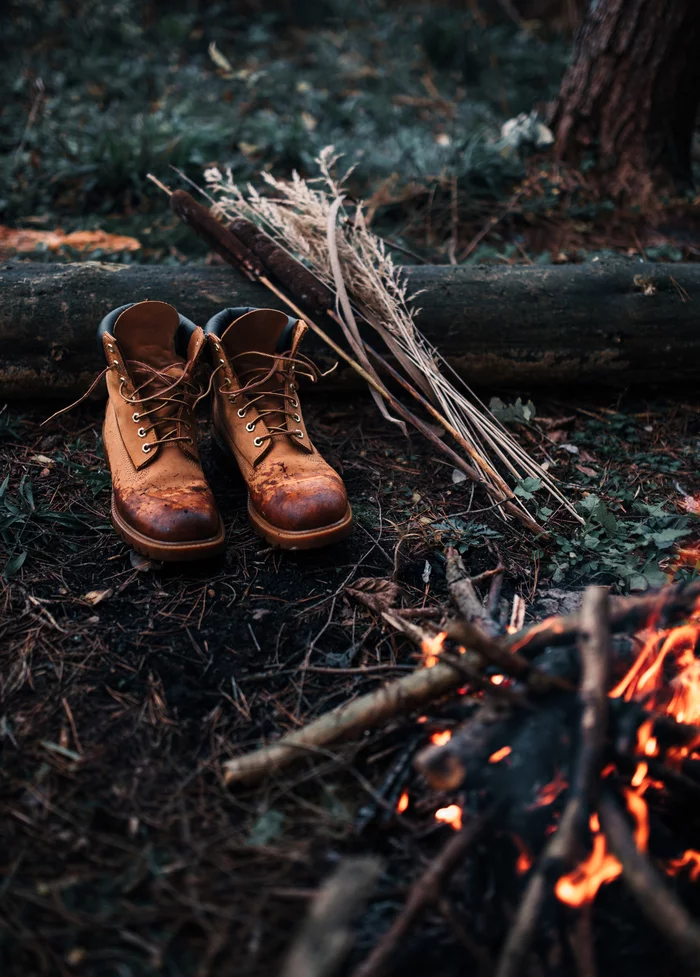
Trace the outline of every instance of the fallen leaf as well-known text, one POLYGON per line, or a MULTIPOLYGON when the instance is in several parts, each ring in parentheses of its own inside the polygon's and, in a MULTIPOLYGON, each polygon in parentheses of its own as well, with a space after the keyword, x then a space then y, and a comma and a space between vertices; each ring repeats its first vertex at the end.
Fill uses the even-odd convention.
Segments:
POLYGON ((112 588, 101 590, 95 590, 87 592, 82 599, 92 606, 95 606, 104 600, 112 596, 113 592, 112 588))
POLYGON ((353 582, 352 586, 346 587, 346 593, 372 610, 381 613, 395 606, 399 598, 401 590, 398 584, 386 578, 361 578, 353 582))
POLYGON ((31 457, 30 461, 40 464, 44 466, 50 466, 54 464, 53 459, 43 454, 38 454, 31 457))
POLYGON ((579 471, 585 475, 589 477, 597 477, 597 472, 593 469, 589 467, 582 465, 576 465, 575 468, 579 471))
POLYGON ((34 251, 39 244, 51 251, 57 251, 62 247, 66 246, 82 251, 92 251, 98 249, 111 253, 125 251, 138 251, 142 243, 133 237, 111 234, 104 231, 77 231, 66 234, 59 228, 52 231, 46 231, 11 228, 0 224, 0 255, 34 251))

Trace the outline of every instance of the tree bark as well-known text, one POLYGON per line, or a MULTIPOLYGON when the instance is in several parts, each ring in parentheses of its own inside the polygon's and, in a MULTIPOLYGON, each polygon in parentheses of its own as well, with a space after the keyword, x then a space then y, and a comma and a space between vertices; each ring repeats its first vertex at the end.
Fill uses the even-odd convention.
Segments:
POLYGON ((700 98, 700 3, 696 0, 600 0, 593 4, 577 35, 573 57, 562 84, 555 119, 555 154, 561 160, 578 166, 587 152, 594 155, 601 192, 611 197, 648 206, 658 192, 683 189, 691 185, 691 141, 700 98))
MULTIPOLYGON (((580 265, 530 266, 418 266, 405 269, 410 293, 420 291, 418 326, 461 377, 487 391, 601 385, 609 387, 672 387, 680 392, 700 378, 700 334, 697 323, 700 294, 700 264, 652 264, 621 259, 580 265)), ((105 363, 95 335, 100 319, 113 307, 148 298, 166 301, 200 324, 226 306, 283 307, 264 287, 225 267, 118 265, 90 262, 56 265, 13 262, 0 268, 0 401, 12 398, 76 397, 85 390, 105 363)), ((315 335, 308 335, 304 351, 326 366, 337 358, 315 335)), ((342 364, 326 383, 351 389, 363 388, 361 379, 342 364)), ((343 344, 334 323, 323 323, 335 339, 343 344)), ((369 329, 367 339, 378 346, 378 337, 369 329)))

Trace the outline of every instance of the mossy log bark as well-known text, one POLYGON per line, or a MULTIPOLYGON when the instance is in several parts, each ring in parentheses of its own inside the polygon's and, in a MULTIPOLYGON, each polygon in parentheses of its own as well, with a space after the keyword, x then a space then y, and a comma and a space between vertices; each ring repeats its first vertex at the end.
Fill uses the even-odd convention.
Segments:
MULTIPOLYGON (((420 266, 405 269, 411 291, 421 290, 419 325, 425 334, 466 381, 493 390, 566 386, 667 387, 685 391, 684 383, 700 379, 700 331, 697 326, 700 297, 700 264, 648 264, 620 259, 581 265, 495 267, 483 266, 420 266)), ((281 306, 260 284, 250 282, 225 266, 127 266, 91 262, 53 265, 13 262, 0 268, 0 399, 43 397, 67 398, 83 392, 104 364, 95 338, 98 322, 107 311, 121 304, 148 298, 167 301, 201 324, 222 307, 240 305, 281 306)), ((305 352, 324 363, 335 358, 314 335, 309 336, 305 352)), ((342 366, 329 382, 356 389, 364 386, 358 376, 342 366)), ((369 341, 379 346, 370 329, 369 341)))

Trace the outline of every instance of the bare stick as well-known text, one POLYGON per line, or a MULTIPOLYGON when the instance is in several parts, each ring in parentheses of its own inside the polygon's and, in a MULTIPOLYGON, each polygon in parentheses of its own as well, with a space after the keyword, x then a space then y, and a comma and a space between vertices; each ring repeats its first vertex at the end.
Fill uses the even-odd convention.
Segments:
POLYGON ((280 977, 331 977, 338 972, 352 945, 353 938, 352 925, 367 901, 381 872, 382 864, 379 859, 368 857, 345 858, 323 884, 314 899, 303 927, 288 956, 280 977))
POLYGON ((468 575, 461 556, 455 548, 449 546, 446 551, 446 578, 450 594, 462 616, 469 623, 477 622, 488 634, 492 636, 500 632, 500 627, 493 619, 483 605, 476 592, 471 579, 468 575))
POLYGON ((596 802, 602 758, 606 740, 608 703, 607 695, 610 655, 610 640, 608 599, 608 589, 604 587, 590 587, 585 591, 580 615, 581 627, 579 642, 582 672, 579 696, 581 703, 580 736, 579 751, 574 775, 571 786, 572 794, 581 798, 581 812, 586 821, 578 827, 584 829, 591 808, 596 802))
POLYGON ((687 965, 692 974, 700 975, 700 928, 674 893, 670 891, 647 857, 639 851, 629 826, 617 802, 607 791, 601 800, 600 809, 601 824, 611 849, 622 865, 623 878, 642 911, 649 920, 668 941, 671 948, 687 965))
POLYGON ((417 708, 456 689, 464 683, 464 677, 449 664, 439 663, 432 668, 420 668, 408 675, 385 685, 373 692, 353 700, 324 715, 307 726, 284 735, 280 740, 255 751, 228 761, 224 764, 224 779, 227 784, 242 782, 254 782, 266 775, 275 773, 304 755, 307 751, 349 738, 356 733, 379 725, 389 719, 417 708))
POLYGON ((354 973, 352 977, 382 977, 400 942, 407 937, 415 923, 427 906, 439 899, 442 889, 464 858, 470 846, 478 839, 489 822, 494 812, 492 808, 470 820, 457 834, 450 839, 424 873, 412 886, 403 910, 370 954, 354 973))
POLYGON ((601 757, 607 726, 606 688, 609 654, 609 634, 607 608, 607 588, 591 587, 586 590, 580 616, 582 627, 580 649, 582 657, 580 743, 571 790, 557 830, 548 844, 526 888, 496 970, 496 977, 515 977, 520 972, 532 942, 543 903, 553 881, 572 861, 582 825, 585 821, 599 776, 601 757))

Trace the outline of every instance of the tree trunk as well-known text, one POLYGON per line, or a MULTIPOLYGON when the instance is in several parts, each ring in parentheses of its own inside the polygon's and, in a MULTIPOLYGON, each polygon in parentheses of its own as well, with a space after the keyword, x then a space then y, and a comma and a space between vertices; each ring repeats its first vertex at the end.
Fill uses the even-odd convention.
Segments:
POLYGON ((601 193, 632 204, 649 205, 657 194, 691 186, 691 141, 700 98, 700 0, 600 0, 594 3, 577 36, 573 57, 562 84, 555 118, 556 154, 561 160, 578 166, 587 152, 595 158, 601 193))
MULTIPOLYGON (((490 392, 507 387, 523 391, 543 387, 643 387, 671 387, 682 394, 700 379, 700 332, 696 326, 700 296, 700 264, 654 264, 620 259, 577 265, 492 267, 486 266, 416 266, 405 269, 409 293, 421 292, 418 326, 460 376, 490 392)), ((96 336, 97 324, 111 308, 148 298, 168 301, 200 325, 227 305, 284 307, 265 288, 226 267, 198 266, 117 265, 89 262, 55 265, 12 262, 0 270, 0 406, 5 398, 70 398, 82 394, 105 364, 96 336)), ((303 350, 326 367, 337 358, 316 336, 309 334, 303 350)), ((334 387, 363 389, 363 381, 342 364, 327 382, 334 387)), ((322 323, 343 344, 335 323, 322 323)), ((376 333, 366 330, 368 342, 381 346, 376 333)))

